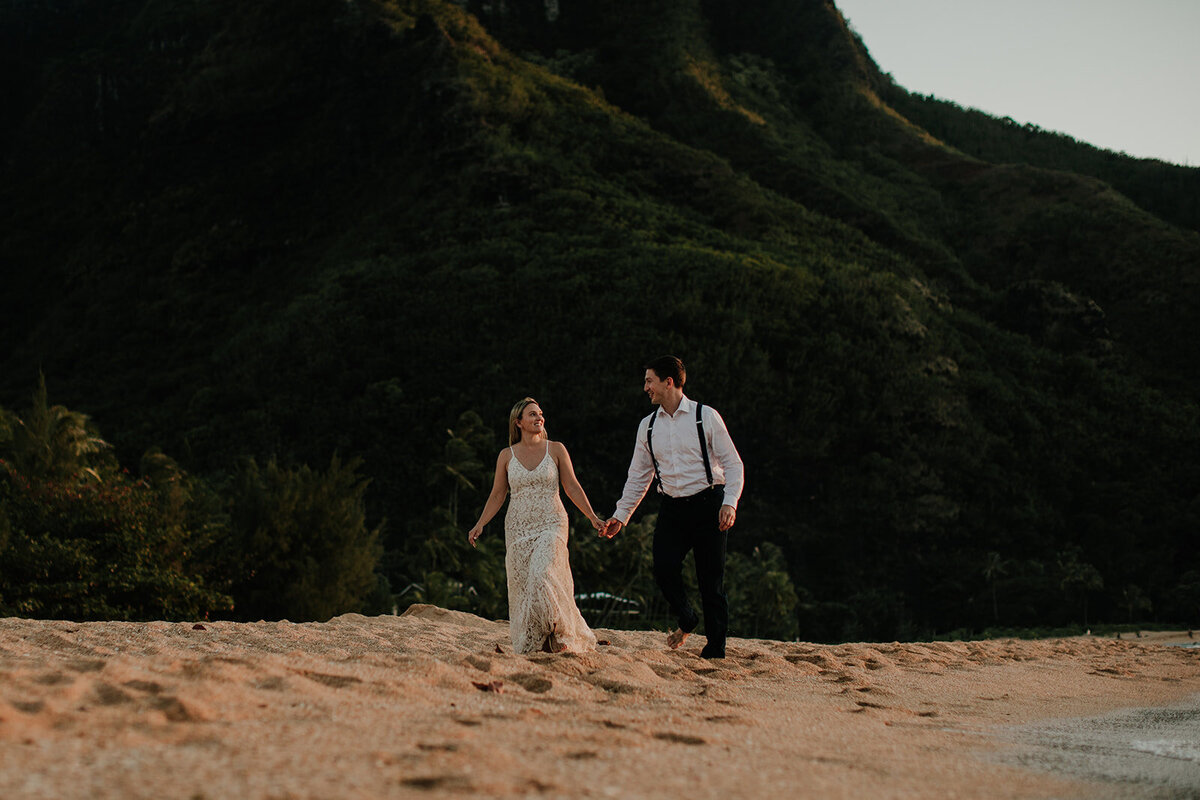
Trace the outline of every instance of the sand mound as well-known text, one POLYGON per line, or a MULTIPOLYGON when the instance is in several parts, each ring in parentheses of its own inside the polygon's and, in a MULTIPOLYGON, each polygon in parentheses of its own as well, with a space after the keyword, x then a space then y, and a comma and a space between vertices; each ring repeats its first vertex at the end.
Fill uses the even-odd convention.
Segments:
POLYGON ((1063 796, 1083 786, 980 757, 1004 745, 984 734, 998 725, 1172 702, 1200 690, 1200 652, 1145 642, 1092 639, 823 645, 732 639, 727 660, 699 659, 700 636, 677 652, 665 649, 663 634, 602 630, 596 653, 515 655, 509 643, 507 624, 430 606, 415 606, 399 617, 342 616, 325 623, 83 623, 0 619, 0 798, 285 798, 459 796, 727 797, 731 796, 932 797, 1063 796))

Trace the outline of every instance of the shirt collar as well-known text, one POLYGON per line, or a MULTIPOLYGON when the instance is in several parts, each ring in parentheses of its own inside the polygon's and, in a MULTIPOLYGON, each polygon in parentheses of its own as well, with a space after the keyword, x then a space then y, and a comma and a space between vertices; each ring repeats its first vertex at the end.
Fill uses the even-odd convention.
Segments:
MULTIPOLYGON (((684 394, 674 416, 678 416, 682 414, 690 413, 694 413, 694 403, 684 394)), ((657 412, 659 415, 666 416, 671 416, 666 413, 664 408, 660 405, 657 412)))

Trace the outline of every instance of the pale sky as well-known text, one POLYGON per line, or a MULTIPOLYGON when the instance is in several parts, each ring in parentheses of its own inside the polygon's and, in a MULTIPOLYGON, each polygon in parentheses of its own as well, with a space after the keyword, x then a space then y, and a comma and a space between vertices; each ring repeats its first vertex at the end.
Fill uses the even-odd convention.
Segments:
POLYGON ((835 0, 839 9, 862 38, 875 62, 903 88, 1059 132, 1105 149, 1192 166, 1200 165, 1200 0, 835 0))

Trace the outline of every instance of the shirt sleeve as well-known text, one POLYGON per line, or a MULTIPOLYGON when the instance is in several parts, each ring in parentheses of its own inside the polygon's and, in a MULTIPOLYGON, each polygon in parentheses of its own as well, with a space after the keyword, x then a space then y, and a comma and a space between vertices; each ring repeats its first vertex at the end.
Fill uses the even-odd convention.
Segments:
POLYGON ((705 410, 711 414, 709 429, 712 455, 724 470, 725 484, 723 504, 732 506, 736 509, 744 487, 744 465, 721 416, 715 409, 705 406, 705 410))
POLYGON ((639 426, 634 449, 621 499, 618 503, 613 516, 627 526, 633 513, 644 497, 654 478, 654 468, 645 437, 649 422, 648 416, 639 426))

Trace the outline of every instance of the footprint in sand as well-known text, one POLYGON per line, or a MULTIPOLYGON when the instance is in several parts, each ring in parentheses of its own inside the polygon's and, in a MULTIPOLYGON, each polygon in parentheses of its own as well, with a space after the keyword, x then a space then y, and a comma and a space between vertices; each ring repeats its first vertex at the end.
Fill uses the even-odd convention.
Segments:
POLYGON ((137 680, 130 680, 123 683, 124 687, 138 691, 144 692, 155 695, 163 693, 164 687, 156 682, 137 680))
POLYGON ((885 710, 889 708, 889 706, 865 700, 856 700, 855 704, 861 708, 883 709, 885 710))
POLYGON ((96 685, 94 689, 95 698, 97 703, 102 706, 110 706, 133 702, 134 698, 129 694, 117 687, 101 682, 96 685))
POLYGON ((653 733, 653 737, 657 739, 670 742, 691 745, 703 745, 707 743, 703 738, 670 732, 653 733))
POLYGON ((826 656, 819 654, 790 654, 783 657, 789 662, 793 664, 804 662, 814 664, 821 666, 828 666, 830 661, 826 656))
POLYGON ((353 676, 345 676, 329 674, 312 671, 301 671, 300 674, 316 682, 335 688, 343 688, 351 685, 363 683, 361 679, 353 676))
POLYGON ((678 676, 689 671, 684 668, 666 664, 654 663, 650 663, 649 666, 660 678, 670 678, 678 676))
POLYGON ((468 727, 475 727, 480 726, 483 724, 482 720, 468 717, 455 717, 452 722, 468 727))
POLYGON ((468 791, 473 787, 465 778, 455 775, 436 775, 434 776, 426 776, 405 778, 400 781, 403 785, 413 788, 427 790, 433 790, 438 789, 458 791, 468 791))
POLYGON ((51 672, 34 678, 33 682, 40 685, 51 686, 74 683, 75 678, 59 672, 51 672))
POLYGON ((40 700, 34 701, 11 701, 12 706, 19 711, 30 714, 35 714, 41 712, 45 705, 44 701, 40 700))
POLYGON ((528 673, 519 673, 519 674, 508 676, 508 680, 512 681, 527 691, 534 693, 543 693, 551 689, 554 684, 549 680, 540 676, 528 673))
POLYGON ((490 672, 492 665, 491 660, 477 655, 469 655, 463 660, 469 665, 483 672, 490 672))
POLYGON ((162 712, 169 721, 176 722, 188 722, 199 721, 204 718, 199 716, 188 709, 178 698, 171 696, 157 696, 150 699, 150 706, 162 712))
POLYGON ((1127 670, 1109 667, 1100 667, 1095 670, 1088 673, 1090 674, 1097 675, 1105 675, 1115 677, 1135 677, 1137 673, 1127 670))

